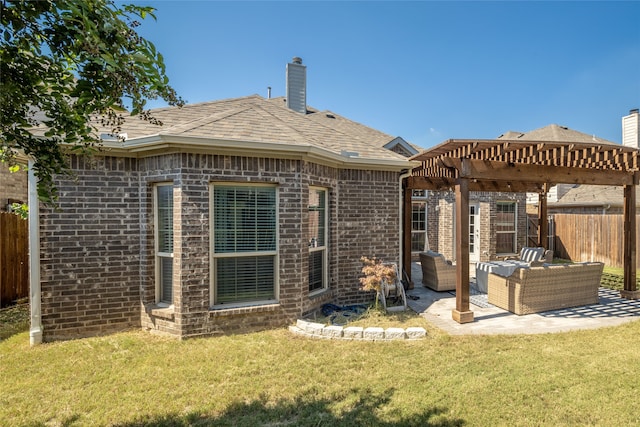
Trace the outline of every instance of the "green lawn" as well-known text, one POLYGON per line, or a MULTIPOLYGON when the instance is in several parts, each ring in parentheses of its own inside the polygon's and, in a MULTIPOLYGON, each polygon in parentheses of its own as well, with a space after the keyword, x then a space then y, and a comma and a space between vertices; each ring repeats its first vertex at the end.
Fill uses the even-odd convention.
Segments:
POLYGON ((403 314, 391 319, 374 314, 359 323, 365 326, 371 321, 385 325, 425 326, 429 336, 421 341, 361 342, 316 340, 293 335, 284 329, 242 335, 179 341, 138 331, 30 347, 28 332, 6 333, 0 345, 0 426, 147 426, 213 425, 218 426, 496 426, 583 425, 616 426, 640 424, 640 402, 637 398, 640 374, 640 321, 632 322, 619 327, 545 335, 493 336, 450 336, 436 330, 419 317, 403 314))
POLYGON ((51 426, 98 425, 138 426, 147 425, 293 426, 502 425, 637 425, 640 421, 640 403, 636 397, 640 374, 640 321, 613 328, 558 334, 523 336, 447 336, 429 328, 429 338, 412 342, 354 342, 315 340, 292 335, 284 330, 180 342, 139 331, 116 334, 105 337, 53 343, 30 348, 27 331, 0 342, 0 425, 51 426))
POLYGON ((29 329, 29 305, 25 303, 1 309, 0 310, 0 341, 9 337, 15 334, 29 329))
MULTIPOLYGON (((605 266, 601 279, 601 286, 617 290, 622 290, 624 282, 624 269, 616 267, 609 267, 605 266)), ((640 280, 637 274, 636 282, 640 290, 640 280)))

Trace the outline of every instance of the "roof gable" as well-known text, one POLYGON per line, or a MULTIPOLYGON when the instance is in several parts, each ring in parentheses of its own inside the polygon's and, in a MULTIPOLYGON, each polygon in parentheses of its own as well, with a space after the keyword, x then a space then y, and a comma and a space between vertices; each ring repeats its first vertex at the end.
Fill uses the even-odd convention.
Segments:
POLYGON ((397 137, 385 144, 384 147, 390 150, 402 155, 406 157, 410 157, 415 155, 420 152, 414 146, 410 144, 401 137, 397 137))

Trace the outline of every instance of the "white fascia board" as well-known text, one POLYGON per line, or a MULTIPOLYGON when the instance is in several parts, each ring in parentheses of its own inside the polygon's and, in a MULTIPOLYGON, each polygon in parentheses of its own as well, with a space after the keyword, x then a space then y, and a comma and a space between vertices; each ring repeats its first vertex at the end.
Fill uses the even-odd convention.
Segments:
POLYGON ((139 155, 191 151, 220 154, 247 156, 265 156, 281 158, 306 160, 341 168, 401 171, 419 166, 421 162, 398 159, 379 159, 359 157, 347 157, 331 151, 309 145, 300 145, 253 141, 222 140, 203 137, 188 137, 157 134, 128 140, 120 143, 108 144, 103 145, 114 153, 139 155))

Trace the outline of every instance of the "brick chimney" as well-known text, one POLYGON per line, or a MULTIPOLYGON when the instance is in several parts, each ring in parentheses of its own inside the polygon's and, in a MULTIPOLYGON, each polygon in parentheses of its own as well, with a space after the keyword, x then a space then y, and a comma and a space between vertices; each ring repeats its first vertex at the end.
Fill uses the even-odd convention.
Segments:
POLYGON ((302 64, 302 59, 298 57, 294 57, 291 63, 288 63, 286 69, 286 104, 288 108, 300 113, 306 114, 306 66, 302 64))
POLYGON ((622 119, 622 145, 631 147, 636 148, 640 148, 640 136, 639 132, 640 124, 640 115, 638 109, 632 109, 628 116, 624 116, 622 119))

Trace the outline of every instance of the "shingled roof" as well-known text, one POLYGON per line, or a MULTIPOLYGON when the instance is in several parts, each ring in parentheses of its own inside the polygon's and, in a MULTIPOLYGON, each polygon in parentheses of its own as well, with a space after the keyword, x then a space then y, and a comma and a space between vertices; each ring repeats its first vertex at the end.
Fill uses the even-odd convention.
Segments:
MULTIPOLYGON (((616 206, 622 206, 623 200, 622 190, 619 186, 599 185, 590 185, 586 184, 580 185, 576 184, 571 186, 556 202, 549 201, 549 207, 572 206, 598 206, 610 204, 616 206)), ((505 139, 529 141, 563 141, 581 143, 590 143, 620 145, 613 142, 591 135, 576 131, 566 127, 555 124, 553 124, 525 133, 509 131, 497 138, 500 139, 505 139)))
POLYGON ((619 145, 614 142, 609 141, 595 136, 576 131, 567 127, 554 124, 553 124, 524 133, 513 131, 509 131, 498 137, 498 139, 534 141, 545 141, 568 142, 592 143, 605 144, 610 144, 619 145))
POLYGON ((396 138, 331 112, 308 108, 307 114, 302 114, 287 108, 282 98, 266 99, 258 95, 185 105, 181 108, 175 107, 160 108, 151 110, 151 115, 162 122, 161 127, 135 118, 128 118, 122 128, 122 134, 126 134, 126 146, 149 138, 178 139, 182 141, 192 138, 202 141, 209 140, 212 146, 218 141, 269 144, 281 146, 310 146, 339 155, 345 152, 360 158, 385 160, 406 160, 406 158, 384 147, 388 143, 396 138))

